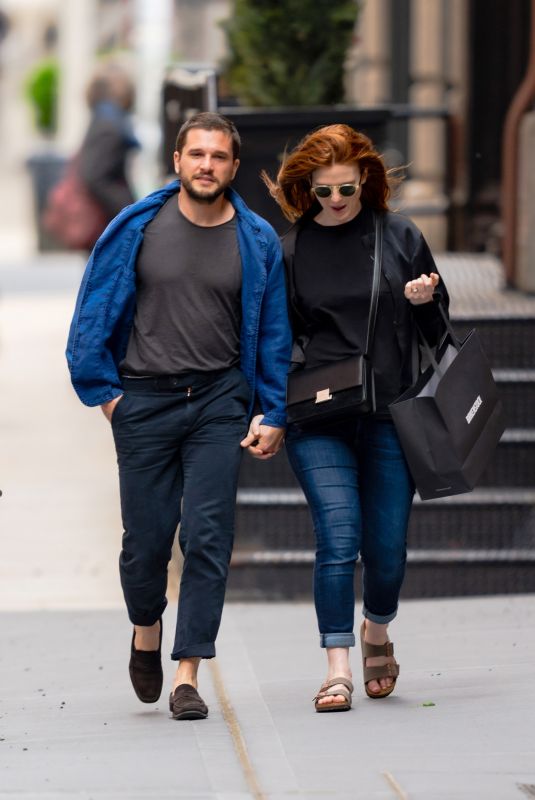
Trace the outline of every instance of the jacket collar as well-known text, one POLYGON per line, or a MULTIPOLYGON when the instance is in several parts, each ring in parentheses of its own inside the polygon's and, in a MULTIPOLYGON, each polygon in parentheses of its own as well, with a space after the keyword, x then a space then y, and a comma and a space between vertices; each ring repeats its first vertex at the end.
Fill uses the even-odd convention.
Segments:
MULTIPOLYGON (((230 187, 225 192, 225 197, 230 201, 238 215, 247 221, 250 226, 260 232, 260 227, 254 215, 237 192, 230 187)), ((174 181, 149 196, 149 198, 160 193, 164 193, 166 200, 175 193, 179 192, 181 187, 181 183, 179 179, 175 179, 174 181)))
MULTIPOLYGON (((176 179, 156 190, 140 200, 124 208, 111 222, 101 236, 98 242, 99 248, 120 233, 127 230, 142 229, 154 218, 166 201, 180 190, 180 180, 176 179)), ((256 215, 250 210, 237 192, 230 187, 224 192, 235 209, 240 221, 244 222, 257 234, 262 232, 256 215)))

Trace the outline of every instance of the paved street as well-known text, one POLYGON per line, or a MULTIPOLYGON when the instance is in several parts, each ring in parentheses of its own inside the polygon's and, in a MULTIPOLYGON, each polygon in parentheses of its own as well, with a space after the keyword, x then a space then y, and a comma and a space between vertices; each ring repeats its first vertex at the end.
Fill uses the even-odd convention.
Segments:
MULTIPOLYGON (((402 669, 396 693, 380 703, 364 697, 358 648, 353 659, 356 690, 351 713, 315 715, 311 700, 325 674, 311 604, 229 604, 225 610, 216 659, 202 666, 200 689, 211 710, 207 721, 172 722, 166 706, 167 691, 155 706, 140 705, 130 686, 127 669, 131 632, 122 604, 116 564, 121 534, 114 451, 109 428, 100 411, 83 408, 71 390, 63 354, 81 263, 68 257, 13 269, 0 268, 0 523, 3 547, 0 565, 0 800, 292 800, 376 800, 518 800, 535 796, 535 691, 532 677, 535 660, 535 596, 405 602, 391 632, 402 669)), ((164 651, 170 652, 176 607, 172 601, 164 619, 164 651)), ((166 659, 166 680, 170 683, 172 664, 166 659)))

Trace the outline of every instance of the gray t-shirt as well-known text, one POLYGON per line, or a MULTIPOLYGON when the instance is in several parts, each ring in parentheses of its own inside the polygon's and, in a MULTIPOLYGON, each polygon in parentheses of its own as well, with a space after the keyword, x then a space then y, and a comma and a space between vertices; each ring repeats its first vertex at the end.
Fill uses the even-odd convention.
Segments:
POLYGON ((179 374, 190 370, 209 371, 235 366, 239 361, 242 273, 235 218, 218 226, 204 227, 193 224, 178 209, 177 196, 173 194, 146 228, 143 242, 137 261, 137 301, 134 321, 125 358, 120 366, 123 374, 136 375, 179 374))

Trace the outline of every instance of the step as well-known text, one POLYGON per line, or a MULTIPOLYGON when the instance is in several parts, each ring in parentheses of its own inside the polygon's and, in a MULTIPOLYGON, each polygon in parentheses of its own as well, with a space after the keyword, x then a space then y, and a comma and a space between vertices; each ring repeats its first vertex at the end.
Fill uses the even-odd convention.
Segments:
POLYGON ((454 329, 461 340, 475 327, 480 337, 484 351, 493 369, 508 369, 512 368, 530 370, 535 368, 535 359, 533 343, 535 342, 535 315, 501 315, 497 312, 484 318, 477 317, 457 319, 453 316, 454 329))
POLYGON ((505 419, 508 428, 535 428, 535 369, 493 369, 493 373, 504 408, 505 419))
MULTIPOLYGON (((410 523, 407 572, 401 597, 446 597, 535 592, 535 490, 484 488, 465 495, 425 502, 415 499, 410 523)), ((231 564, 227 594, 229 600, 311 600, 314 553, 314 539, 310 517, 301 490, 284 489, 280 490, 239 490, 236 544, 231 564)), ((360 565, 357 565, 356 580, 357 597, 361 596, 360 565)))
MULTIPOLYGON (((535 491, 531 489, 505 489, 486 487, 466 494, 423 502, 415 497, 409 525, 409 544, 412 550, 456 551, 471 550, 491 552, 535 549, 535 491)), ((246 553, 269 551, 313 551, 314 539, 310 514, 303 493, 298 489, 241 489, 238 493, 236 521, 235 554, 240 557, 246 553)))
MULTIPOLYGON (((447 550, 427 549, 417 550, 409 548, 407 558, 407 562, 412 565, 448 565, 462 563, 480 565, 521 563, 526 565, 535 564, 535 549, 511 549, 497 550, 455 549, 447 550)), ((253 566, 260 566, 270 564, 282 566, 295 564, 302 565, 314 563, 314 551, 310 550, 302 551, 281 551, 275 550, 248 553, 236 552, 232 558, 233 566, 238 567, 246 565, 253 566)))
POLYGON ((482 475, 479 482, 480 487, 498 486, 503 487, 521 487, 530 488, 535 485, 535 429, 510 428, 506 430, 502 436, 496 452, 487 468, 482 475))
MULTIPOLYGON (((535 564, 532 559, 516 558, 512 560, 489 560, 484 557, 468 561, 450 563, 437 561, 413 561, 409 556, 406 575, 401 594, 402 599, 517 594, 535 593, 535 564)), ((313 559, 305 562, 238 563, 233 561, 230 570, 226 596, 229 601, 312 601, 313 559)), ((360 565, 357 564, 355 585, 357 598, 362 598, 360 565)))
POLYGON ((290 466, 285 448, 274 457, 266 461, 261 461, 251 457, 247 453, 243 458, 239 476, 239 488, 263 489, 270 487, 293 488, 298 488, 299 485, 290 466))

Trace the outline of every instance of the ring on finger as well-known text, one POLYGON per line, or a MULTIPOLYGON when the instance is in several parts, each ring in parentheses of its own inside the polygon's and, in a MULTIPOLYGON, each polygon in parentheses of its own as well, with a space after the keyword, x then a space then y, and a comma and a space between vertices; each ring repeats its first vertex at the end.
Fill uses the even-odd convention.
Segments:
POLYGON ((418 291, 419 291, 417 287, 412 287, 412 292, 414 293, 418 293, 418 291))

